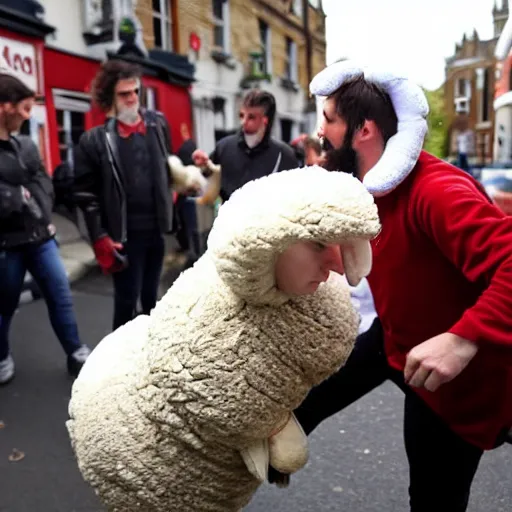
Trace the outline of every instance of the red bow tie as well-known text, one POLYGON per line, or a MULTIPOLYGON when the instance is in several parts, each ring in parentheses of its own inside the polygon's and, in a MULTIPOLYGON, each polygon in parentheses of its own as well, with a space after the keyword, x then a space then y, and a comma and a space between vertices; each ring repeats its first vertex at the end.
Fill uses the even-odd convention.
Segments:
POLYGON ((146 133, 146 126, 142 118, 139 122, 133 125, 129 125, 118 120, 117 122, 118 132, 119 136, 126 138, 133 134, 138 133, 145 135, 146 133))

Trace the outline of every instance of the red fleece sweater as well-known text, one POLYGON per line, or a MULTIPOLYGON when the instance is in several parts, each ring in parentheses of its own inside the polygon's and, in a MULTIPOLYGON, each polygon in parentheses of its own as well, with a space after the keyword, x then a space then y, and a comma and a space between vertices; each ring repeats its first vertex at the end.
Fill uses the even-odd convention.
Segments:
POLYGON ((480 185, 467 174, 423 151, 413 172, 399 187, 389 194, 376 200, 382 225, 381 234, 372 242, 374 263, 369 279, 377 311, 384 329, 386 355, 391 366, 403 371, 407 353, 415 346, 443 332, 451 332, 479 344, 479 352, 462 373, 449 383, 443 385, 435 392, 418 389, 418 394, 464 439, 484 449, 493 448, 502 429, 512 427, 512 220, 491 204, 480 185))

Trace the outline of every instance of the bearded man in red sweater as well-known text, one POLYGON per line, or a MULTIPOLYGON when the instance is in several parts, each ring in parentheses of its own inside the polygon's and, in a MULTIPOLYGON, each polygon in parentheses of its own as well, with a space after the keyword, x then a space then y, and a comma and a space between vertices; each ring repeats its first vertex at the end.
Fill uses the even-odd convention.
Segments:
MULTIPOLYGON (((404 440, 410 468, 410 506, 412 512, 461 512, 467 509, 471 484, 483 452, 500 445, 509 437, 512 422, 512 220, 493 205, 480 185, 467 174, 421 150, 426 130, 427 103, 422 90, 404 78, 365 70, 345 61, 330 66, 316 76, 311 85, 311 93, 326 97, 323 122, 319 134, 332 149, 328 153, 328 168, 357 175, 374 195, 383 229, 372 242, 373 267, 368 277, 378 316, 370 330, 360 336, 347 363, 338 373, 313 390, 295 414, 307 433, 311 432, 321 421, 344 408, 390 378, 405 392, 404 415, 404 440)), ((272 470, 268 479, 276 478, 272 470)))

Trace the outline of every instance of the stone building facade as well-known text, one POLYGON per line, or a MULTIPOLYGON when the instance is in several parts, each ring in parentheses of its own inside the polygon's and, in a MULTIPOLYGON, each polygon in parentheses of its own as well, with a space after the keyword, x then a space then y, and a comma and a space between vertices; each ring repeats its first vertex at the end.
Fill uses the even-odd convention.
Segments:
POLYGON ((312 76, 326 65, 325 17, 320 0, 160 0, 161 11, 166 13, 164 27, 154 7, 158 0, 138 0, 136 6, 137 17, 141 24, 145 46, 150 50, 157 47, 185 56, 195 65, 195 82, 191 91, 194 108, 195 132, 198 145, 207 151, 212 150, 219 138, 237 129, 240 103, 244 93, 248 88, 259 87, 273 93, 277 103, 277 113, 273 135, 288 142, 302 132, 311 132, 316 124, 316 109, 308 94, 308 85, 312 76))

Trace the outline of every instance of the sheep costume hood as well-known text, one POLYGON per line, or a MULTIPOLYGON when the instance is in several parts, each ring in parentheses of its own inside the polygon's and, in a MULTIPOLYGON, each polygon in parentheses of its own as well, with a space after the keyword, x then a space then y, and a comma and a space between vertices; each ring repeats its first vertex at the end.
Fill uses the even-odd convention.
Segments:
POLYGON ((387 195, 403 182, 412 171, 418 160, 428 129, 426 118, 429 111, 428 101, 422 89, 406 77, 377 69, 372 69, 360 66, 349 60, 334 63, 327 67, 315 76, 310 85, 311 94, 323 97, 332 95, 343 83, 362 75, 365 79, 382 87, 389 95, 398 120, 397 133, 388 140, 383 154, 373 168, 368 171, 363 180, 364 184, 370 193, 376 197, 387 195))
POLYGON ((274 174, 246 184, 221 207, 210 236, 208 251, 191 269, 183 272, 149 316, 140 316, 106 337, 93 351, 73 386, 67 425, 80 470, 110 511, 240 512, 264 479, 269 461, 275 468, 290 472, 303 466, 308 458, 301 439, 296 446, 286 443, 301 430, 289 417, 311 389, 334 372, 346 361, 357 335, 358 322, 345 281, 334 273, 310 296, 288 297, 275 287, 274 264, 278 254, 296 241, 315 241, 341 244, 353 277, 368 272, 367 243, 380 229, 376 207, 372 197, 358 180, 346 174, 329 172, 317 166, 274 174))

